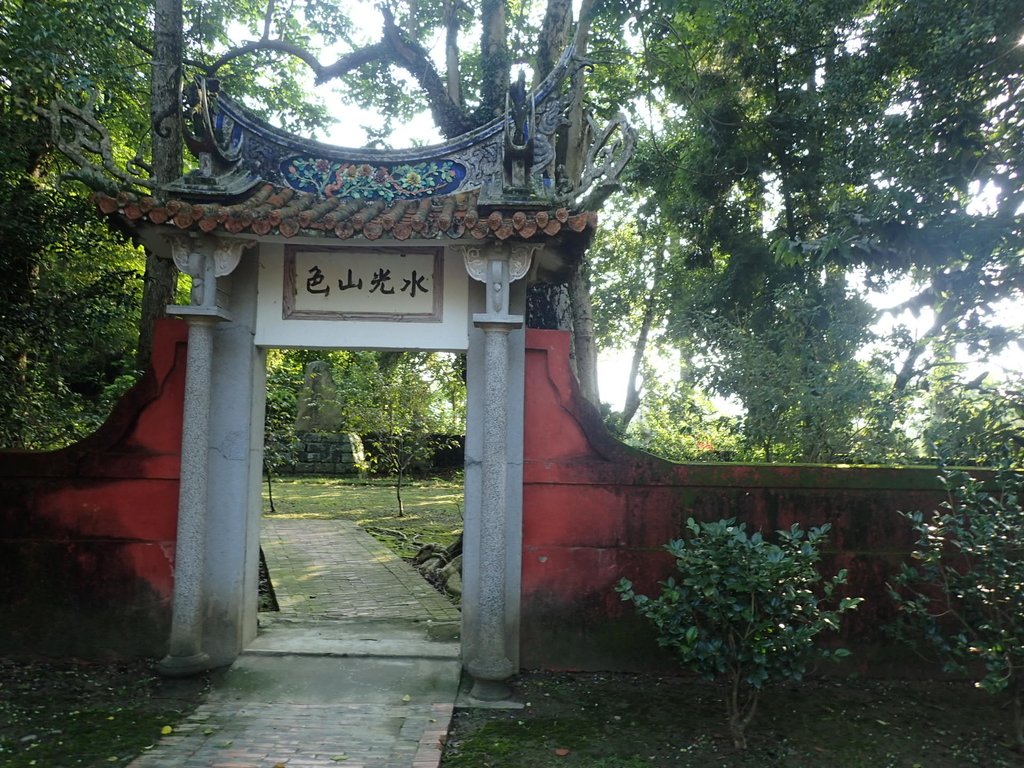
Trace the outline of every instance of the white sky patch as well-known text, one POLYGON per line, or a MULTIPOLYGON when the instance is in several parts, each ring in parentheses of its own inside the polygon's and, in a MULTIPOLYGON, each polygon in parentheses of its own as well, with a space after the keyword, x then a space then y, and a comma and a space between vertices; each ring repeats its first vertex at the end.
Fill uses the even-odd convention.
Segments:
MULTIPOLYGON (((629 375, 633 356, 633 349, 604 349, 599 352, 597 368, 599 393, 602 401, 610 406, 613 410, 620 411, 624 408, 629 375)), ((674 383, 678 381, 680 366, 677 354, 669 355, 655 354, 652 358, 649 351, 647 363, 653 366, 660 381, 674 383)), ((736 416, 743 412, 742 404, 734 398, 725 398, 709 395, 709 400, 719 412, 725 415, 736 416)), ((643 396, 643 378, 641 374, 638 381, 643 396)))
POLYGON ((972 199, 966 208, 966 212, 971 215, 981 215, 985 216, 994 215, 998 210, 998 202, 1002 189, 990 180, 982 188, 981 181, 975 180, 970 183, 969 190, 972 199))
MULTIPOLYGON (((919 339, 932 325, 936 315, 930 306, 921 307, 916 314, 908 309, 898 313, 891 311, 907 301, 922 289, 909 278, 894 282, 883 292, 870 290, 864 285, 862 272, 853 271, 848 277, 848 282, 853 289, 863 294, 868 302, 882 313, 872 329, 876 334, 885 335, 902 326, 909 330, 912 339, 919 339)), ((998 354, 986 359, 970 354, 963 344, 956 348, 955 359, 964 366, 962 376, 963 380, 970 380, 985 373, 1001 378, 1017 373, 1024 373, 1024 340, 1019 339, 998 354)), ((994 323, 1020 330, 1024 325, 1024 309, 1016 302, 1005 300, 992 306, 994 323)), ((867 347, 858 354, 858 359, 869 360, 874 348, 867 347)))
POLYGON ((604 349, 599 352, 597 367, 598 381, 598 387, 602 401, 610 405, 614 410, 621 411, 624 406, 630 368, 633 354, 633 350, 615 349, 604 349))
POLYGON ((781 190, 781 180, 777 174, 765 171, 762 175, 762 181, 765 187, 765 204, 762 211, 762 229, 766 234, 775 230, 783 212, 783 200, 781 190))

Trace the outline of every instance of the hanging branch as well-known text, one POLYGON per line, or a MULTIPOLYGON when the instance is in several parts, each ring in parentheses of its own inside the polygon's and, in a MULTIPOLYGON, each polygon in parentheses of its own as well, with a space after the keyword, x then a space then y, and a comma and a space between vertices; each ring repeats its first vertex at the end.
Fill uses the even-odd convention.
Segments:
POLYGON ((226 52, 210 64, 197 64, 198 68, 210 77, 235 60, 260 52, 278 52, 300 59, 312 72, 318 86, 341 77, 371 62, 390 63, 405 69, 417 82, 426 94, 432 114, 441 132, 449 137, 462 134, 476 126, 461 104, 459 91, 446 82, 431 61, 426 50, 397 25, 392 10, 384 6, 379 9, 383 18, 382 40, 345 53, 329 65, 322 63, 317 55, 302 45, 280 38, 271 38, 273 2, 265 15, 262 38, 244 43, 226 52))

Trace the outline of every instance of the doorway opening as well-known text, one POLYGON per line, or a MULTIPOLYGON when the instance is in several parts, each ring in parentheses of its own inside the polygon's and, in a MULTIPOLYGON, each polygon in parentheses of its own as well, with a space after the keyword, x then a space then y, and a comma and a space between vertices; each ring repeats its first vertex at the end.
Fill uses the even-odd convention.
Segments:
POLYGON ((422 623, 458 632, 464 499, 464 454, 466 426, 466 357, 462 353, 319 349, 267 349, 264 424, 259 623, 261 627, 278 620, 356 619, 363 621, 422 623))

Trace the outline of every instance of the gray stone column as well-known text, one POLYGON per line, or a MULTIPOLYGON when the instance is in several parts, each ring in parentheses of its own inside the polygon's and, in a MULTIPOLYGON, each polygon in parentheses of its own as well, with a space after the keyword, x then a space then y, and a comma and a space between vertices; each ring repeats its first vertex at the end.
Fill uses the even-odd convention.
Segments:
POLYGON ((231 318, 218 299, 217 278, 230 273, 238 263, 244 243, 224 244, 212 239, 181 237, 172 240, 172 251, 176 265, 192 277, 191 306, 168 306, 168 314, 184 318, 189 326, 184 403, 172 617, 168 654, 159 664, 159 672, 169 676, 187 676, 207 669, 213 666, 203 647, 203 631, 206 603, 205 596, 211 403, 214 337, 214 326, 231 318))
POLYGON ((482 248, 463 248, 462 253, 470 276, 486 284, 485 312, 474 315, 473 322, 484 334, 484 388, 480 504, 475 563, 478 572, 467 577, 475 580, 475 605, 463 611, 474 619, 463 627, 467 635, 464 648, 469 650, 464 666, 474 680, 471 696, 484 700, 501 700, 511 695, 506 680, 517 671, 509 647, 507 577, 510 553, 507 532, 509 437, 508 413, 509 361, 509 333, 523 326, 523 317, 509 314, 509 285, 528 271, 536 246, 509 247, 498 244, 482 248))
POLYGON ((208 475, 208 437, 210 417, 210 388, 213 353, 213 327, 219 318, 203 315, 196 315, 186 318, 189 325, 181 458, 179 500, 175 560, 172 622, 168 654, 160 663, 160 672, 169 675, 188 675, 207 668, 210 661, 202 649, 206 534, 206 510, 208 475))
POLYGON ((510 692, 504 681, 517 671, 509 657, 505 642, 506 580, 506 521, 507 413, 506 394, 508 371, 508 333, 522 323, 479 320, 474 322, 485 333, 485 362, 487 374, 484 407, 482 481, 482 503, 480 524, 478 625, 476 642, 477 656, 467 661, 467 669, 474 678, 473 697, 490 700, 506 698, 510 692))

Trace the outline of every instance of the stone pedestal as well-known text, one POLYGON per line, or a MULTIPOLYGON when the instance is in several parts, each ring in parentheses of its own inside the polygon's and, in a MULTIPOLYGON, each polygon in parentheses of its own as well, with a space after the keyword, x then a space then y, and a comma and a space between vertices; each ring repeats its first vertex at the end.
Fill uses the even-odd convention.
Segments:
POLYGON ((358 475, 365 470, 366 462, 362 441, 358 434, 347 432, 330 433, 320 432, 296 433, 296 446, 293 469, 296 474, 338 476, 358 475))

